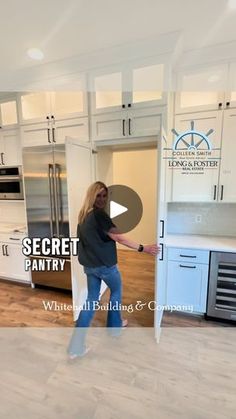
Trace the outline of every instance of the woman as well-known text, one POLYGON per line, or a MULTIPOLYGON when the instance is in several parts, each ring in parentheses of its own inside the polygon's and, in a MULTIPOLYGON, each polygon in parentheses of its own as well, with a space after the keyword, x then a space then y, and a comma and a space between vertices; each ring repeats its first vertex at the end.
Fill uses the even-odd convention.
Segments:
POLYGON ((86 302, 77 319, 73 335, 68 350, 70 359, 85 355, 88 351, 85 345, 86 330, 89 326, 93 317, 95 309, 99 299, 100 290, 102 279, 110 289, 110 300, 106 326, 119 333, 120 328, 127 326, 127 320, 122 320, 121 311, 116 308, 121 306, 122 290, 122 286, 120 273, 117 267, 117 259, 116 242, 133 249, 155 255, 160 251, 156 244, 143 246, 132 241, 120 233, 104 209, 106 205, 108 196, 108 187, 103 183, 99 181, 94 183, 89 187, 83 204, 79 214, 78 221, 77 236, 79 237, 78 252, 78 257, 79 261, 84 267, 84 271, 87 276, 87 280, 88 294, 86 302))

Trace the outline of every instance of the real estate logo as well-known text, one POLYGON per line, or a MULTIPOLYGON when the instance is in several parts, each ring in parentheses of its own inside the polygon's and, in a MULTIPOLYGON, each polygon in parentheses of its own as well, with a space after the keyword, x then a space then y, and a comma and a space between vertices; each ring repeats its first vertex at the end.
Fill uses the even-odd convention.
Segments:
POLYGON ((211 139, 209 137, 214 131, 211 127, 206 133, 196 130, 195 127, 194 121, 190 121, 190 129, 182 133, 178 133, 174 128, 172 132, 175 136, 172 148, 165 148, 168 152, 168 165, 170 169, 180 170, 182 174, 204 174, 205 170, 218 168, 220 157, 220 148, 215 148, 212 143, 211 139))

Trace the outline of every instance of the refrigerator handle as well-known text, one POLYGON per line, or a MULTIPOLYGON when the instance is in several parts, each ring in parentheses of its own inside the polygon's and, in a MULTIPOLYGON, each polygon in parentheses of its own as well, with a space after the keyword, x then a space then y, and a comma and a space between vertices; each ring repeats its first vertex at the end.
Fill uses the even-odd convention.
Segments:
POLYGON ((60 179, 60 166, 59 164, 55 164, 54 167, 54 174, 55 172, 54 178, 54 182, 55 198, 55 202, 56 222, 56 232, 58 238, 60 235, 60 229, 59 227, 62 220, 61 200, 61 196, 60 179))
POLYGON ((49 190, 50 208, 50 227, 51 237, 54 237, 53 224, 54 203, 53 194, 53 166, 54 165, 50 164, 48 166, 48 172, 49 190))

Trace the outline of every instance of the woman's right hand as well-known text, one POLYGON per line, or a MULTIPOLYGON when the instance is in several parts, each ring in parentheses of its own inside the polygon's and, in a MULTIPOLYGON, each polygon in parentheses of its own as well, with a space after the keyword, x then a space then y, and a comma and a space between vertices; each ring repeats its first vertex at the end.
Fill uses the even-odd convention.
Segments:
POLYGON ((150 245, 144 245, 144 247, 143 251, 146 253, 150 254, 154 256, 158 254, 160 251, 160 246, 157 245, 157 244, 154 244, 150 245))

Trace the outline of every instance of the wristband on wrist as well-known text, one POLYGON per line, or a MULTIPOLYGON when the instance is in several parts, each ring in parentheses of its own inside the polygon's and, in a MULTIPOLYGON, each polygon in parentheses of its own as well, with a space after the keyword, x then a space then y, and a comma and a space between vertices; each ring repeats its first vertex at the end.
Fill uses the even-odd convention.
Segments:
POLYGON ((142 252, 144 250, 144 246, 141 244, 140 243, 138 250, 138 252, 142 252))

